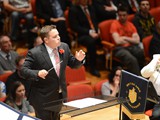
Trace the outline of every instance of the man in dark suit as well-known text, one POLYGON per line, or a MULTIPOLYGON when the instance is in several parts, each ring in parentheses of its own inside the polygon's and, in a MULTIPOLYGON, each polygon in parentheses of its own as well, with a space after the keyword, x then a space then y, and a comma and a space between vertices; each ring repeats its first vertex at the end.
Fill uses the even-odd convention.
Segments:
POLYGON ((43 24, 47 25, 52 24, 56 25, 60 35, 61 39, 61 41, 67 43, 70 47, 70 42, 67 31, 66 26, 64 14, 64 12, 70 4, 69 0, 36 0, 36 14, 38 18, 41 18, 45 20, 45 23, 43 24))
POLYGON ((100 39, 99 36, 97 23, 95 14, 94 9, 89 3, 89 0, 79 0, 81 1, 77 1, 77 3, 70 8, 69 13, 69 20, 71 28, 74 31, 78 34, 78 43, 79 43, 87 47, 87 54, 89 57, 89 61, 90 73, 98 77, 100 77, 100 73, 99 72, 96 68, 96 46, 98 46, 102 47, 100 43, 100 39), (89 17, 88 19, 88 15, 89 13, 89 17))
POLYGON ((29 51, 23 66, 21 70, 21 75, 27 79, 33 79, 32 84, 29 100, 35 109, 36 116, 41 119, 44 120, 60 120, 59 113, 62 106, 62 99, 66 99, 67 95, 66 86, 65 73, 65 69, 67 65, 71 67, 72 68, 77 68, 81 66, 85 57, 85 53, 81 50, 78 52, 76 52, 75 57, 72 55, 68 46, 66 43, 60 42, 60 38, 59 33, 54 25, 45 25, 40 31, 40 35, 44 43, 39 46, 35 47, 29 51), (57 59, 59 59, 59 61, 57 64, 57 59), (53 55, 57 53, 57 56, 53 55))

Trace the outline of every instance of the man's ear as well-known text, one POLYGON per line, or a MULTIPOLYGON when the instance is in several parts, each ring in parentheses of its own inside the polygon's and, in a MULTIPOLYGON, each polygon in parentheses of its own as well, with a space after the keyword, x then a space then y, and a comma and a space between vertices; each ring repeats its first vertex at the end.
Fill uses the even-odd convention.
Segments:
POLYGON ((44 43, 47 43, 48 41, 47 37, 44 38, 44 43))

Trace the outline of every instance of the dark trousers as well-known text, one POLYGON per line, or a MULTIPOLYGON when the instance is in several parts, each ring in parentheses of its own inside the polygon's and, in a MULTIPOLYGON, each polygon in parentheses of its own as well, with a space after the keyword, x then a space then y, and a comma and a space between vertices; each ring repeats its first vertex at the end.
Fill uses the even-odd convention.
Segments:
POLYGON ((54 100, 56 101, 45 104, 45 108, 43 105, 39 105, 43 107, 39 107, 39 109, 37 109, 35 108, 36 117, 41 119, 42 120, 60 120, 60 114, 59 114, 62 107, 62 94, 59 94, 59 100, 54 100))
POLYGON ((99 45, 100 47, 101 43, 100 45, 100 39, 95 39, 88 35, 84 35, 78 38, 78 43, 83 45, 87 47, 87 53, 89 60, 88 59, 89 63, 88 62, 90 69, 95 69, 96 63, 96 46, 99 45))

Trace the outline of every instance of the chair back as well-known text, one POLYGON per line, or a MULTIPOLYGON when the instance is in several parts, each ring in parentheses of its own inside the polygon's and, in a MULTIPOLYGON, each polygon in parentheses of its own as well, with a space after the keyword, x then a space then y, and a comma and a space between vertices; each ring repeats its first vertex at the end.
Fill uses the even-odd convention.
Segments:
POLYGON ((0 76, 0 81, 4 82, 5 83, 6 82, 8 78, 13 72, 7 72, 9 73, 5 73, 1 75, 0 76))
POLYGON ((68 85, 70 84, 74 84, 78 83, 76 84, 81 83, 81 84, 84 83, 91 83, 91 81, 90 80, 86 80, 86 73, 85 68, 86 67, 82 66, 81 67, 77 69, 73 69, 68 66, 66 68, 66 82, 68 85))
POLYGON ((129 15, 128 16, 128 21, 132 22, 133 18, 134 18, 135 14, 131 14, 129 15))
POLYGON ((106 21, 101 21, 103 22, 99 23, 98 27, 99 25, 100 32, 100 36, 102 41, 105 40, 103 41, 107 41, 111 43, 113 42, 112 39, 110 32, 110 27, 113 21, 114 20, 104 20, 106 21))
POLYGON ((143 39, 142 41, 144 49, 144 52, 146 63, 150 63, 149 62, 151 59, 149 53, 149 48, 151 40, 153 36, 151 35, 152 36, 148 36, 144 38, 143 39))
POLYGON ((157 24, 160 20, 160 7, 154 7, 156 8, 152 8, 150 11, 150 13, 155 19, 155 23, 157 24))
POLYGON ((81 84, 77 85, 71 85, 67 86, 67 101, 70 101, 80 99, 89 97, 93 97, 94 95, 94 91, 91 85, 85 84, 81 84))
POLYGON ((101 90, 102 84, 108 81, 108 79, 104 80, 102 80, 98 82, 94 85, 95 96, 97 96, 102 95, 101 90))

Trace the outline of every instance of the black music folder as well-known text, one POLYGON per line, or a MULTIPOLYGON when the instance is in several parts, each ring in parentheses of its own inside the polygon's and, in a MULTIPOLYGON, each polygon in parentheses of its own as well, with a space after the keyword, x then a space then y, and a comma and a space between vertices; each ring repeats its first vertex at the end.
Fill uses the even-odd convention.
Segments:
MULTIPOLYGON (((126 115, 128 111, 132 115, 136 114, 139 115, 144 114, 146 105, 146 100, 149 100, 155 103, 159 103, 159 99, 156 91, 151 81, 140 76, 138 76, 132 73, 128 72, 124 70, 122 70, 122 75, 120 84, 120 88, 119 97, 129 100, 125 103, 123 103, 124 109, 125 107, 126 115)), ((138 118, 136 115, 135 118, 137 117, 138 118)), ((130 118, 134 119, 131 117, 130 117, 130 118)))
POLYGON ((6 104, 2 102, 0 102, 0 118, 4 120, 41 120, 38 118, 32 117, 26 114, 20 112, 11 107, 6 104))

